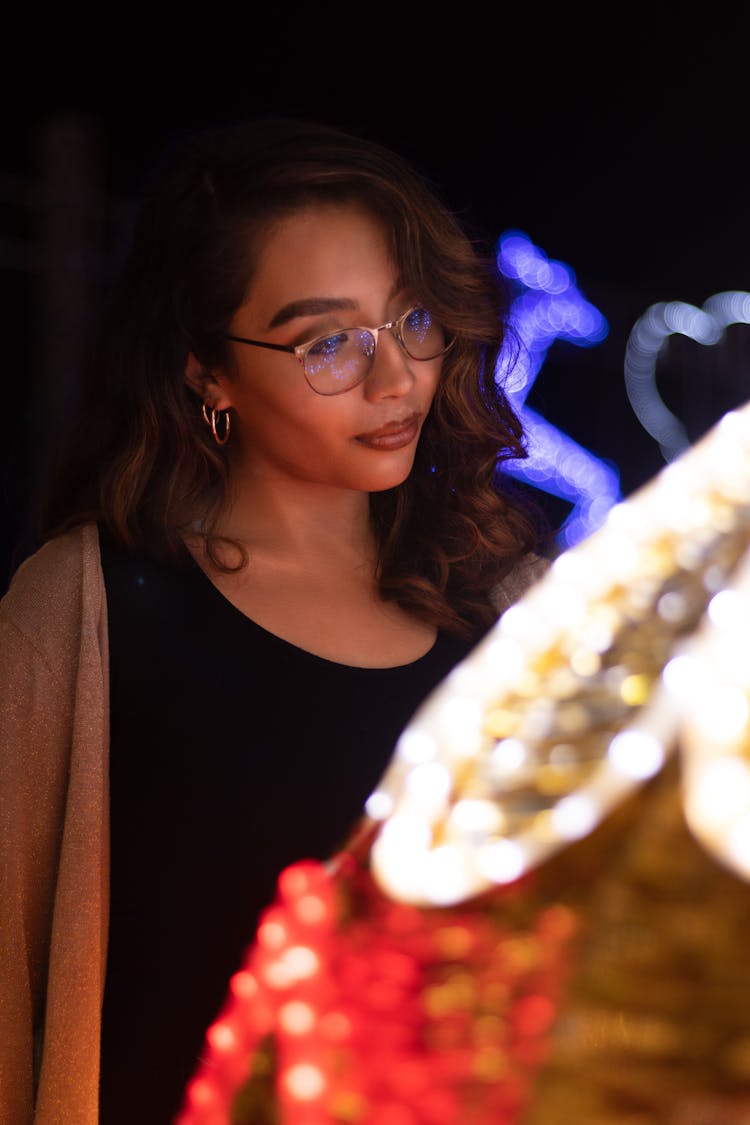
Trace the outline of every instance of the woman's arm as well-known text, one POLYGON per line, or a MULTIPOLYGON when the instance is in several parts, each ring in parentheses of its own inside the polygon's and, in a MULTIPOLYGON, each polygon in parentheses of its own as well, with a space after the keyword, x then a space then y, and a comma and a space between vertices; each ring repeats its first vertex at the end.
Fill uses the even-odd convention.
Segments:
POLYGON ((95 530, 87 527, 48 544, 20 568, 0 606, 0 1120, 16 1123, 96 1122, 100 1007, 106 949, 107 821, 107 733, 106 614, 95 530))

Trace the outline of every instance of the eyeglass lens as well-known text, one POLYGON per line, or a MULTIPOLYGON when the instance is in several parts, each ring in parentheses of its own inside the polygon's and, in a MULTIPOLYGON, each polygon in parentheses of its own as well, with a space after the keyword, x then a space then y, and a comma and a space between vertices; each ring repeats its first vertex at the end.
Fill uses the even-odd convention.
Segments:
MULTIPOLYGON (((334 394, 354 386, 366 377, 372 364, 376 345, 374 335, 366 329, 355 328, 341 331, 316 341, 306 352, 304 366, 306 376, 313 387, 320 393, 334 394)), ((400 339, 406 353, 413 359, 426 360, 440 356, 447 348, 447 338, 444 330, 424 308, 414 308, 400 323, 400 339)))

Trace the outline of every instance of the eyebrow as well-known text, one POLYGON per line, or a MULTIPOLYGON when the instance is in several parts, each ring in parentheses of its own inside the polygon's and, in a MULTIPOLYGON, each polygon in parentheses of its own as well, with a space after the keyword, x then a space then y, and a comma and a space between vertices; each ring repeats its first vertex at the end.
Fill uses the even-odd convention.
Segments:
POLYGON ((346 298, 307 298, 293 301, 279 309, 273 317, 268 326, 269 329, 285 324, 296 318, 319 315, 332 311, 347 310, 355 310, 359 307, 353 300, 346 298))
MULTIPOLYGON (((349 298, 334 298, 312 297, 297 300, 290 302, 277 311, 269 323, 267 330, 283 325, 296 318, 320 315, 333 311, 347 310, 354 311, 359 308, 358 303, 349 298)), ((395 298, 404 287, 401 281, 397 280, 389 294, 389 299, 395 298)))

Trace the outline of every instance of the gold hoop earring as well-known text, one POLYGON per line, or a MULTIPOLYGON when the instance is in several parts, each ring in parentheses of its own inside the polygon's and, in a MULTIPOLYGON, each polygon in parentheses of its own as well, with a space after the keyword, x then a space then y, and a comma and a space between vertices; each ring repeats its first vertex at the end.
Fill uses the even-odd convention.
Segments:
POLYGON ((229 408, 223 411, 218 411, 212 407, 208 408, 205 402, 202 405, 202 413, 204 421, 210 426, 213 436, 217 444, 221 446, 225 445, 229 439, 231 427, 229 408), (224 415, 223 424, 223 436, 221 436, 217 427, 217 419, 224 415), (210 419, 207 413, 210 408, 210 419))

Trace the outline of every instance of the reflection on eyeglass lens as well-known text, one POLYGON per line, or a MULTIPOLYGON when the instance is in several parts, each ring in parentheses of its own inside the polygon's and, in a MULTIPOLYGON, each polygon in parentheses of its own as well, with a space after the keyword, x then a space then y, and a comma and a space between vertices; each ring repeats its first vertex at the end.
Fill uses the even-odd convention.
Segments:
POLYGON ((414 308, 408 313, 402 325, 402 339, 407 352, 414 358, 431 358, 439 354, 445 349, 446 339, 444 330, 433 318, 429 311, 423 308, 414 308))

